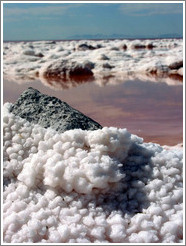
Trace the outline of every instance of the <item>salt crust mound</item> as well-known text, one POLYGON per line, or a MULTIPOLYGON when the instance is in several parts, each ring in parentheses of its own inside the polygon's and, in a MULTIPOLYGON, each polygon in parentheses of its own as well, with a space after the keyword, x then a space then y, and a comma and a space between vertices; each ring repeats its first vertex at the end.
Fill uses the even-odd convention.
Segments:
MULTIPOLYGON (((29 80, 40 79, 45 85, 65 89, 64 81, 68 80, 69 83, 76 84, 77 75, 87 75, 87 80, 95 78, 97 83, 102 86, 106 83, 113 83, 114 77, 121 82, 128 79, 137 79, 152 81, 157 81, 156 77, 161 78, 166 77, 166 82, 171 85, 175 84, 175 80, 168 77, 174 76, 183 76, 183 39, 156 39, 154 40, 96 40, 64 41, 48 42, 44 41, 30 42, 5 42, 3 45, 3 64, 4 78, 20 83, 24 83, 29 80)), ((78 82, 84 82, 82 78, 78 82)))
POLYGON ((142 139, 129 133, 126 129, 109 128, 105 127, 103 129, 94 131, 72 130, 60 134, 50 129, 45 129, 38 125, 33 125, 25 120, 8 112, 12 104, 6 103, 4 107, 4 116, 3 120, 4 130, 4 189, 3 194, 4 198, 3 215, 4 242, 9 243, 109 243, 182 243, 183 216, 182 195, 182 149, 175 149, 167 150, 156 144, 150 143, 143 143, 142 139))

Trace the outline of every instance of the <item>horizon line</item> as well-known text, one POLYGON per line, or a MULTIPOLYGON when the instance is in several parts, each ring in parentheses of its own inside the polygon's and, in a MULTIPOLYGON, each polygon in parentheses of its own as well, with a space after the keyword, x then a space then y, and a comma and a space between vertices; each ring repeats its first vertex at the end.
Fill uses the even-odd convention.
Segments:
POLYGON ((118 37, 112 38, 114 37, 108 38, 92 38, 70 38, 54 39, 28 39, 12 40, 3 40, 3 42, 20 42, 43 41, 73 41, 88 40, 92 40, 96 41, 101 40, 115 40, 117 39, 122 40, 126 39, 129 40, 142 39, 140 40, 151 39, 179 39, 183 39, 183 35, 173 36, 169 35, 171 36, 163 37, 159 37, 161 36, 155 37, 127 37, 118 37))

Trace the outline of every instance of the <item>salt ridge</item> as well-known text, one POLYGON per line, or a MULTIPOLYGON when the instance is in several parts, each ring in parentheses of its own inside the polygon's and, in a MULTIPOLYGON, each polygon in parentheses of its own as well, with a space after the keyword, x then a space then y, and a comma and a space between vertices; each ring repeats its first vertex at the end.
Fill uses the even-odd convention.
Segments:
MULTIPOLYGON (((91 40, 69 41, 61 41, 51 42, 47 41, 27 42, 20 42, 16 43, 10 42, 5 42, 3 45, 3 64, 4 78, 19 83, 25 83, 25 81, 31 81, 39 79, 46 85, 52 87, 58 86, 60 88, 64 90, 65 86, 59 84, 60 77, 59 76, 56 82, 56 78, 48 78, 46 77, 49 67, 51 67, 59 69, 58 74, 61 74, 60 63, 68 61, 68 67, 72 66, 75 63, 83 67, 86 62, 94 64, 90 71, 94 74, 90 79, 95 79, 96 83, 102 86, 108 83, 117 83, 129 79, 137 79, 152 81, 162 80, 171 85, 180 84, 174 80, 174 76, 183 76, 183 39, 159 39, 155 40, 103 40, 95 41, 91 40)), ((69 86, 73 86, 73 84, 77 82, 75 78, 68 78, 69 86)), ((64 82, 63 78, 60 82, 64 82)))
POLYGON ((125 129, 120 129, 112 127, 94 131, 72 130, 60 134, 49 128, 45 129, 38 125, 34 125, 9 112, 11 104, 7 102, 4 106, 3 126, 4 134, 4 160, 3 179, 4 183, 3 200, 3 222, 4 242, 9 243, 116 243, 183 243, 183 226, 182 181, 183 152, 182 148, 174 148, 167 150, 159 145, 152 143, 144 143, 142 139, 135 135, 131 134, 125 129))

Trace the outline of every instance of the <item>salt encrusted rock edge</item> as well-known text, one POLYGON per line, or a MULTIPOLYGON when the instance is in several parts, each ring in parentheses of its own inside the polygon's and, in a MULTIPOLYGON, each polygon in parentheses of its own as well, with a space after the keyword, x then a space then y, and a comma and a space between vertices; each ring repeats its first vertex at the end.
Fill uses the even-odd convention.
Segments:
POLYGON ((183 151, 178 149, 164 150, 161 146, 151 143, 145 143, 135 135, 131 135, 126 129, 110 128, 105 127, 96 131, 73 130, 60 134, 49 128, 45 129, 37 125, 31 124, 27 121, 10 113, 11 104, 7 103, 4 107, 4 116, 3 120, 4 132, 4 163, 3 178, 6 182, 3 194, 3 217, 4 243, 11 243, 92 243, 183 243, 183 194, 182 183, 183 151), (126 176, 120 179, 114 168, 116 164, 123 164, 122 170, 126 176), (87 190, 88 186, 81 181, 86 177, 91 176, 94 184, 91 189, 87 190), (65 173, 65 183, 61 183, 65 166, 65 173), (110 178, 114 173, 114 183, 110 183, 110 178), (103 181, 97 188, 98 180, 103 181), (69 190, 69 183, 74 190, 69 190))
POLYGON ((42 127, 46 128, 50 127, 60 133, 62 133, 68 130, 74 129, 91 130, 95 130, 103 128, 101 125, 85 115, 70 106, 66 103, 55 97, 52 97, 41 93, 37 90, 31 87, 30 87, 23 92, 15 103, 11 108, 10 111, 16 115, 20 116, 20 117, 25 119, 32 123, 41 125, 42 127))

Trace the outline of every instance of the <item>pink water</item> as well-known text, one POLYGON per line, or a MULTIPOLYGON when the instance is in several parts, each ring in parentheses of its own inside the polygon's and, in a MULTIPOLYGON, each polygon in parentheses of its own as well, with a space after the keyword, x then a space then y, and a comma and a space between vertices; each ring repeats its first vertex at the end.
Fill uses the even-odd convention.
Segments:
POLYGON ((183 141, 183 86, 180 81, 180 85, 170 86, 165 83, 149 82, 144 82, 137 80, 139 81, 128 81, 115 85, 109 85, 101 87, 93 82, 88 82, 69 89, 59 90, 60 89, 55 90, 43 85, 40 81, 35 81, 30 83, 18 84, 14 82, 4 81, 3 88, 4 102, 10 102, 14 103, 21 93, 30 86, 46 94, 57 97, 92 118, 103 126, 112 126, 126 128, 132 133, 144 138, 144 141, 149 142, 155 142, 164 145, 174 145, 183 141))

